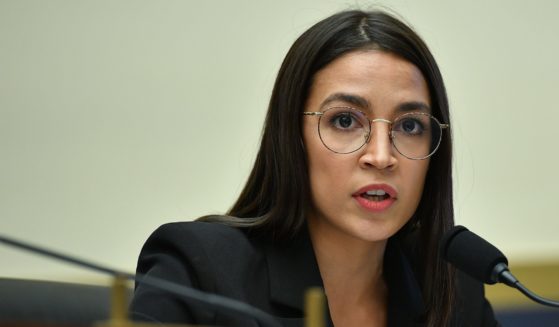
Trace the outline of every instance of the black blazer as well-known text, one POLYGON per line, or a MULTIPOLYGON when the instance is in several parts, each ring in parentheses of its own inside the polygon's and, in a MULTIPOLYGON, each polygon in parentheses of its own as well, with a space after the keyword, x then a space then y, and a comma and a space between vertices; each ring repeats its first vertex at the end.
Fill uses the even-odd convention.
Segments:
MULTIPOLYGON (((181 222, 163 225, 152 234, 145 244, 140 255, 137 269, 138 273, 161 278, 183 285, 241 300, 270 313, 284 326, 303 326, 303 296, 306 288, 323 285, 310 239, 306 230, 287 245, 279 246, 274 243, 252 238, 245 231, 216 223, 192 222, 181 222)), ((228 326, 258 326, 257 322, 216 312, 212 310, 193 308, 180 298, 137 283, 130 310, 133 319, 171 323, 189 323, 228 326)), ((388 305, 388 326, 425 326, 423 317, 424 307, 421 291, 409 261, 396 242, 389 242, 385 253, 384 273, 389 292, 388 305)), ((463 275, 459 275, 459 304, 453 315, 453 326, 497 326, 491 307, 484 298, 483 285, 463 275)))

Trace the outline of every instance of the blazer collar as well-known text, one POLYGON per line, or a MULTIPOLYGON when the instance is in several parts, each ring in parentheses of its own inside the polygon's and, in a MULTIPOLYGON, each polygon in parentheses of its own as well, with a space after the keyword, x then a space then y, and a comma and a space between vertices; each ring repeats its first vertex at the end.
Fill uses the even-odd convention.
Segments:
POLYGON ((278 244, 274 244, 270 243, 266 250, 266 256, 268 268, 270 288, 270 299, 274 302, 303 311, 304 305, 304 293, 310 286, 323 287, 323 283, 318 266, 308 231, 305 227, 292 241, 278 244))
POLYGON ((418 322, 418 326, 423 326, 425 311, 425 306, 421 289, 409 260, 401 248, 400 243, 396 240, 390 238, 385 252, 384 261, 384 269, 383 274, 389 289, 388 308, 389 326, 411 326, 418 322))
MULTIPOLYGON (((270 243, 265 247, 270 287, 270 299, 275 303, 303 311, 304 305, 304 294, 307 289, 314 286, 324 287, 308 231, 305 226, 293 241, 284 244, 270 243)), ((399 243, 391 238, 388 243, 384 260, 384 274, 389 290, 389 320, 398 321, 402 319, 416 321, 422 317, 425 309, 420 286, 416 279, 410 263, 401 249, 399 243)))

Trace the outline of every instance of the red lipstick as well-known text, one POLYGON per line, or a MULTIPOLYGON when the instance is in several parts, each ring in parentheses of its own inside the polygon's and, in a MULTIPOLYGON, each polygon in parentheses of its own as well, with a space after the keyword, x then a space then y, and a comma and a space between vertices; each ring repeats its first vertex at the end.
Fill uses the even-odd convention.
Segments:
POLYGON ((389 208, 395 201, 397 197, 397 193, 395 189, 389 185, 385 184, 372 184, 364 187, 360 189, 352 195, 356 200, 361 207, 368 211, 375 212, 381 212, 389 208))

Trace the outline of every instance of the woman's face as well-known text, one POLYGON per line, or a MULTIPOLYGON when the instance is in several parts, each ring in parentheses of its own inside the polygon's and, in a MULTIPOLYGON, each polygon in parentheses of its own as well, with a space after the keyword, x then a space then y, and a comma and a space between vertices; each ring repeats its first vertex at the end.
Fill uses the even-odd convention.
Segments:
MULTIPOLYGON (((395 150, 389 138, 390 124, 384 121, 373 122, 369 142, 356 152, 345 154, 334 153, 324 146, 318 134, 319 117, 315 116, 304 116, 303 136, 308 158, 312 206, 308 216, 311 227, 319 230, 320 234, 330 237, 348 237, 370 242, 386 240, 397 232, 412 216, 420 201, 429 160, 411 160, 404 157, 395 150)), ((371 120, 380 118, 392 121, 398 116, 406 112, 430 112, 430 100, 427 84, 420 71, 412 64, 390 53, 372 50, 351 52, 336 59, 315 75, 304 111, 323 111, 332 107, 350 107, 364 111, 371 120)))

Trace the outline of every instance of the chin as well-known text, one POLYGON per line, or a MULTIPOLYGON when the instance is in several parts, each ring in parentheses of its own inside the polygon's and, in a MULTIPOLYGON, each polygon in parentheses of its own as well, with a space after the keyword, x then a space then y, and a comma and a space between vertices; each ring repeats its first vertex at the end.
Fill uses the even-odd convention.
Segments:
POLYGON ((385 241, 396 234, 400 230, 402 226, 398 225, 389 224, 385 222, 380 223, 368 224, 366 226, 360 226, 354 231, 353 236, 363 241, 370 242, 376 242, 385 241))

